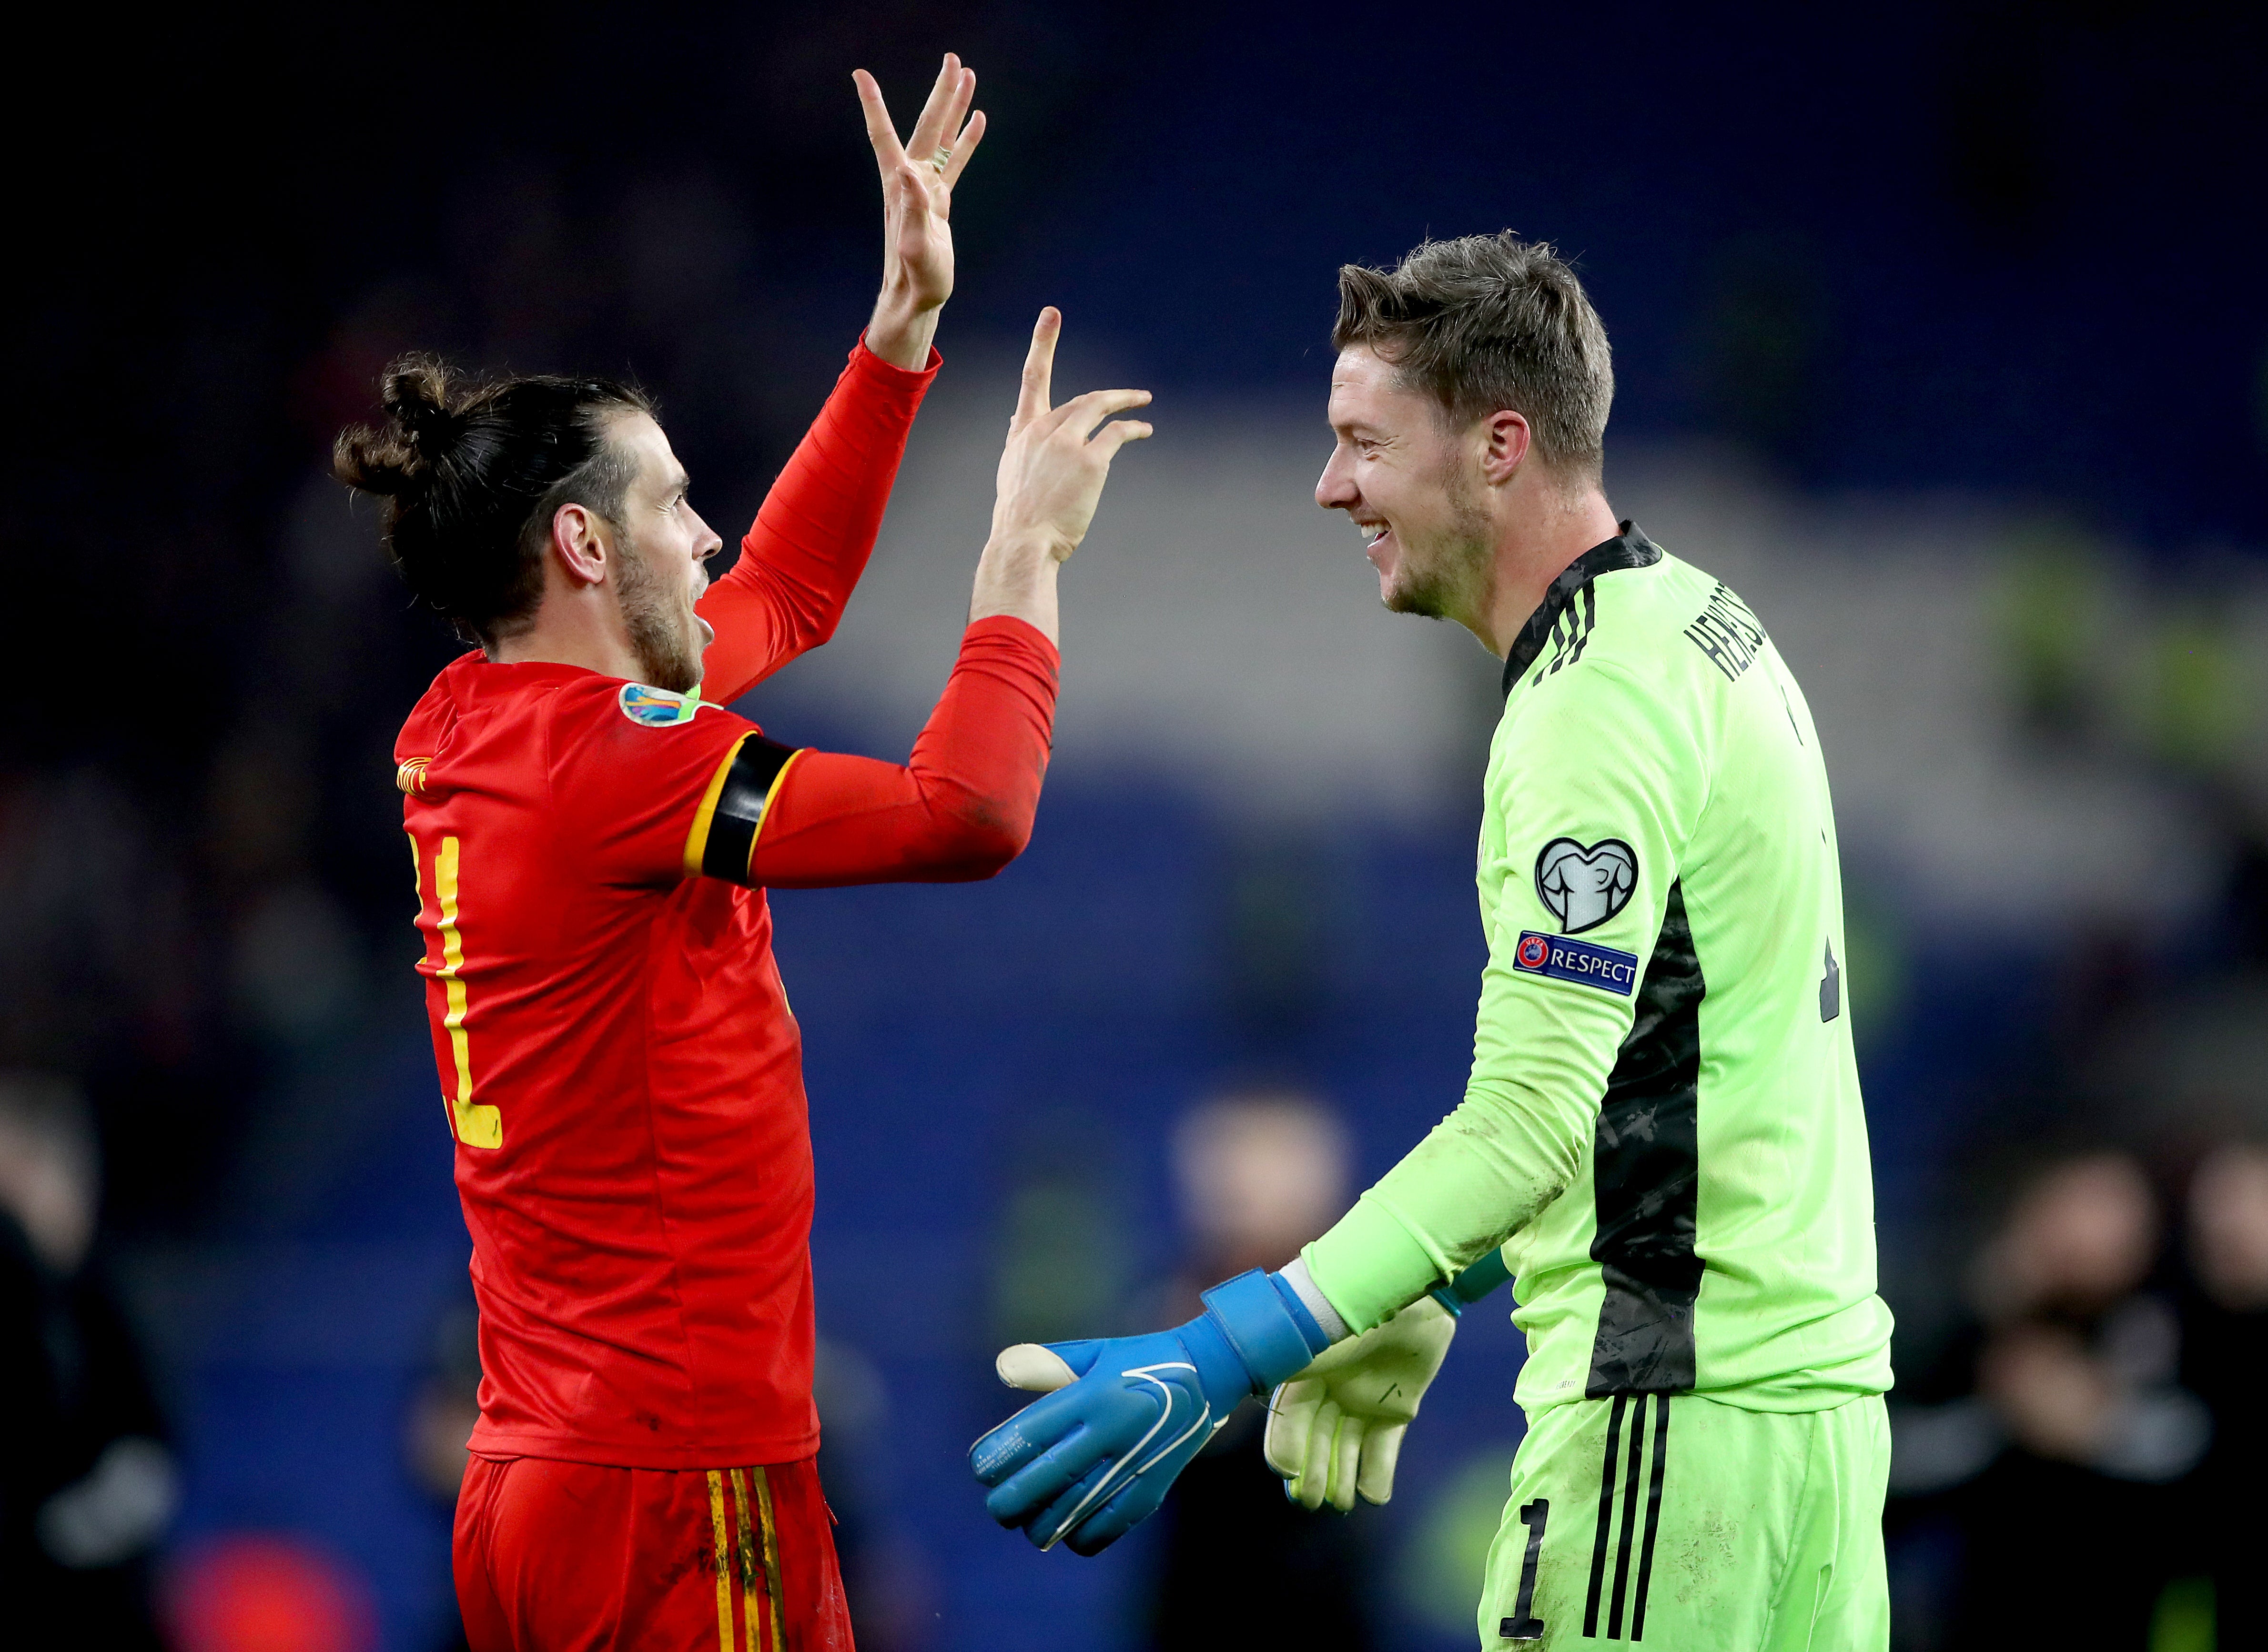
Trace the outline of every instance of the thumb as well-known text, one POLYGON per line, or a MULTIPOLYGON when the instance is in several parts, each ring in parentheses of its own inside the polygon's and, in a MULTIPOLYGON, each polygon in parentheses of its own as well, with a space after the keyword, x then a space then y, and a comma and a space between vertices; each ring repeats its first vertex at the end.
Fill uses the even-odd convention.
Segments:
POLYGON ((1296 1380, 1279 1385, 1270 1399, 1263 1436, 1263 1455, 1273 1471, 1286 1479, 1295 1479, 1304 1469, 1308 1437, 1325 1385, 1318 1382, 1296 1380))
MULTIPOLYGON (((1079 1374, 1056 1347, 1033 1343, 1020 1343, 1001 1350, 996 1360, 996 1373, 1005 1385, 1027 1391, 1051 1392, 1075 1381, 1079 1374)), ((1065 1344, 1064 1348, 1078 1348, 1078 1344, 1065 1344)))

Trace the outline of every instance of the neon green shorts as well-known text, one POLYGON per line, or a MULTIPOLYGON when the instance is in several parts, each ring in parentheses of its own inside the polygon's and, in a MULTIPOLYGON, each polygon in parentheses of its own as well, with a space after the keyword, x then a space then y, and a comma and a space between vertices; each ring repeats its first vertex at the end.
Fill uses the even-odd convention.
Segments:
POLYGON ((1884 1402, 1874 1396, 1815 1413, 1760 1413, 1688 1394, 1576 1401, 1547 1407, 1536 1415, 1513 1462, 1511 1501, 1490 1553, 1478 1621, 1486 1652, 1622 1641, 1675 1652, 1881 1652, 1888 1647, 1889 1610, 1881 1526, 1890 1443, 1884 1402))

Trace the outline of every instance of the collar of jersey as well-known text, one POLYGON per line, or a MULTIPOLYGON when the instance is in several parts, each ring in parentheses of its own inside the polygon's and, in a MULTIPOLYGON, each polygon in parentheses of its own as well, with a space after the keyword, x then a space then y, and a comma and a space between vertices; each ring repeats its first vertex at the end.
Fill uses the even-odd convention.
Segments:
POLYGON ((489 658, 484 650, 475 649, 460 655, 446 669, 460 684, 475 692, 511 693, 532 684, 571 681, 585 678, 606 684, 616 690, 627 679, 608 676, 584 666, 556 661, 500 662, 489 658))
POLYGON ((1555 578, 1538 607, 1530 615, 1506 657, 1501 690, 1506 697, 1528 666, 1532 664, 1550 638, 1559 616, 1584 586, 1601 575, 1617 570, 1650 566, 1659 561, 1663 554, 1630 519, 1620 522, 1618 535, 1584 552, 1555 578))

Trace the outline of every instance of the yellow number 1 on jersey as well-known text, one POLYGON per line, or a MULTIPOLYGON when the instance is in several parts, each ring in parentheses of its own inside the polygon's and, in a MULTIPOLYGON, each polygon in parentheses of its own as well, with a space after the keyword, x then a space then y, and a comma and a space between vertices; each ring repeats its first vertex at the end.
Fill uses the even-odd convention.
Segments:
POLYGON ((438 975, 444 986, 446 1007, 445 1020, 455 1066, 457 1090, 449 1107, 454 1136, 466 1146, 498 1149, 502 1138, 500 1111, 494 1105, 475 1103, 468 1037, 465 1024, 468 1009, 467 989, 461 976, 463 953, 459 925, 460 839, 445 836, 434 862, 434 881, 439 916, 442 961, 438 975))

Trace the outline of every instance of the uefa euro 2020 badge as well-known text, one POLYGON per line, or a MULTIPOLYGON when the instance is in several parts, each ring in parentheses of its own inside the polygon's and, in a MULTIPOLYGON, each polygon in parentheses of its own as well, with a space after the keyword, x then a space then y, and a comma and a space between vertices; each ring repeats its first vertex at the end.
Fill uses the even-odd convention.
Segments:
POLYGON ((687 695, 638 683, 626 681, 618 693, 618 705, 623 715, 635 723, 648 727, 667 727, 691 722, 704 704, 696 690, 687 695))

